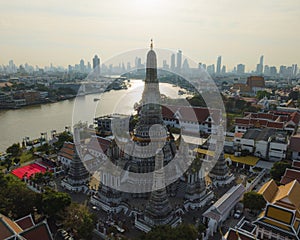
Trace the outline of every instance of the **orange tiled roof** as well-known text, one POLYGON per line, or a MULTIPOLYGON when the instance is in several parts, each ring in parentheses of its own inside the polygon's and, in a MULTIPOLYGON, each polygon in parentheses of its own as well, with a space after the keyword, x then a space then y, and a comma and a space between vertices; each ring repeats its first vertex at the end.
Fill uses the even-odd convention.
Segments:
POLYGON ((75 153, 75 147, 74 143, 66 142, 65 142, 63 146, 59 152, 58 155, 66 158, 72 160, 75 153))
POLYGON ((22 231, 21 227, 17 225, 17 224, 7 217, 1 214, 0 215, 0 239, 5 239, 9 237, 13 236, 22 232, 22 231))

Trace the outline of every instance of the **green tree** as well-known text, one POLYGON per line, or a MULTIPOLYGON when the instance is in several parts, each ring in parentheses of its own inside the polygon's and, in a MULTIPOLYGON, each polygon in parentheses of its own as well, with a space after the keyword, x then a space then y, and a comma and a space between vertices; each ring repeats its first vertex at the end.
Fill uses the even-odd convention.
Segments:
POLYGON ((39 207, 41 199, 41 195, 32 191, 27 188, 25 184, 18 179, 13 176, 9 175, 4 176, 3 173, 0 173, 0 212, 10 217, 15 218, 19 218, 34 212, 34 207, 39 207))
POLYGON ((195 95, 192 97, 187 98, 187 101, 193 106, 206 107, 206 104, 204 99, 203 99, 202 95, 195 95))
POLYGON ((256 192, 252 191, 244 194, 244 198, 243 201, 244 207, 250 209, 252 212, 252 210, 259 211, 263 208, 265 207, 266 203, 262 195, 256 192))
POLYGON ((3 162, 2 161, 2 165, 6 167, 7 169, 7 171, 9 171, 11 166, 12 166, 12 157, 10 156, 6 156, 3 162))
POLYGON ((182 224, 175 228, 173 228, 168 225, 159 226, 154 228, 149 232, 143 235, 138 239, 142 240, 172 240, 176 239, 181 240, 188 240, 195 239, 198 237, 198 233, 196 229, 193 225, 182 224))
POLYGON ((51 146, 47 143, 46 143, 42 145, 37 148, 37 151, 47 153, 45 154, 49 154, 51 150, 51 146))
POLYGON ((42 208, 44 213, 51 217, 55 216, 62 211, 71 204, 71 198, 69 195, 69 194, 62 192, 57 192, 51 189, 47 189, 42 195, 42 208))
POLYGON ((20 155, 21 155, 22 151, 20 147, 20 144, 18 143, 14 143, 14 144, 7 148, 6 152, 10 154, 11 154, 12 157, 16 157, 20 155))
POLYGON ((49 184, 49 183, 53 178, 53 173, 52 173, 48 171, 47 171, 44 173, 40 172, 35 174, 32 178, 31 180, 36 183, 39 184, 45 184, 45 185, 49 184))
POLYGON ((58 149, 61 149, 65 141, 66 142, 73 142, 73 138, 69 133, 65 132, 64 132, 58 135, 58 140, 55 144, 54 142, 54 146, 58 149))
POLYGON ((299 92, 297 91, 291 91, 289 94, 289 98, 293 100, 298 100, 299 96, 299 92))
POLYGON ((63 214, 64 221, 63 222, 65 228, 68 229, 72 229, 72 230, 75 235, 76 236, 81 239, 90 239, 92 238, 92 234, 95 224, 96 217, 92 214, 91 214, 86 206, 80 204, 74 203, 73 203, 68 207, 67 207, 65 212, 63 214))
POLYGON ((20 158, 15 158, 14 161, 15 164, 19 164, 20 162, 20 158))
POLYGON ((265 97, 269 98, 271 94, 269 92, 265 91, 258 91, 256 95, 256 98, 260 100, 261 99, 265 97))
POLYGON ((290 166, 292 165, 287 162, 283 162, 281 161, 279 162, 275 162, 272 167, 270 171, 270 173, 273 179, 277 181, 280 181, 285 172, 286 168, 292 167, 290 166))

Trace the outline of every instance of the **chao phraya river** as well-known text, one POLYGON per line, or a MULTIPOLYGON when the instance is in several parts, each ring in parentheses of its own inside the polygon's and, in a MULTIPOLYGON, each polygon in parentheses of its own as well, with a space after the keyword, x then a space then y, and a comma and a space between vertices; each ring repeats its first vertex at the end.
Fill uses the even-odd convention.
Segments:
MULTIPOLYGON (((130 114, 134 112, 133 108, 134 104, 140 101, 144 85, 144 82, 140 80, 130 80, 130 87, 126 90, 122 90, 106 92, 102 95, 98 94, 92 94, 78 97, 74 99, 48 104, 37 105, 14 110, 0 110, 0 152, 4 152, 7 147, 16 142, 22 142, 23 138, 28 137, 31 139, 39 138, 41 133, 47 132, 49 138, 52 129, 58 132, 63 132, 66 126, 71 126, 72 124, 73 110, 77 111, 74 114, 76 121, 79 119, 84 122, 92 123, 94 117, 100 116, 113 113, 117 113, 130 114), (95 98, 99 98, 101 101, 94 101, 95 98)), ((177 96, 179 88, 167 83, 160 83, 160 89, 161 93, 171 98, 186 97, 186 95, 177 96)))

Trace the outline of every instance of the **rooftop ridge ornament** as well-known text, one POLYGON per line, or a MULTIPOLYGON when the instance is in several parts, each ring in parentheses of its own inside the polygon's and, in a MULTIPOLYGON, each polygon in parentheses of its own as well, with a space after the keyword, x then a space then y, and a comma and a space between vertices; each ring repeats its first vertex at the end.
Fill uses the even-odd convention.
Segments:
POLYGON ((153 50, 153 39, 151 39, 150 49, 153 50))

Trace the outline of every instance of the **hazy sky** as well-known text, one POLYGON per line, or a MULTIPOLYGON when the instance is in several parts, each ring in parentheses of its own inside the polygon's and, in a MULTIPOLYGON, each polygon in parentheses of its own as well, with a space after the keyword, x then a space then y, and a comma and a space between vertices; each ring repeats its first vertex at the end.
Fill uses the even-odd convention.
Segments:
POLYGON ((43 66, 51 64, 65 66, 77 63, 82 58, 89 62, 96 52, 103 61, 119 53, 132 49, 148 47, 150 38, 154 39, 156 48, 181 49, 183 53, 198 62, 203 62, 209 64, 215 63, 218 55, 223 55, 223 64, 231 68, 238 63, 245 63, 247 69, 254 69, 262 53, 265 57, 265 64, 274 65, 300 63, 300 0, 167 0, 50 0, 41 0, 37 1, 29 0, 0 0, 0 64, 7 64, 10 59, 14 60, 16 64, 26 63, 43 66))

